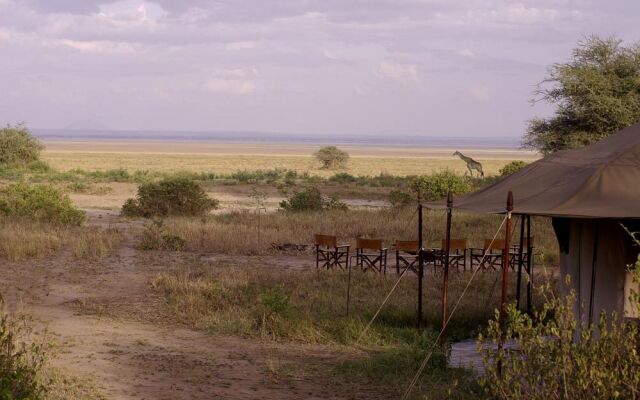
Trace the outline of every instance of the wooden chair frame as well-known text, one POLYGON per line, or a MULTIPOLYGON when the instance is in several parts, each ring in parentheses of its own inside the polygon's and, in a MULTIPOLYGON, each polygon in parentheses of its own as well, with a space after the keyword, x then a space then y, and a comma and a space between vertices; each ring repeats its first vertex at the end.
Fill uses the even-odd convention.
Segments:
MULTIPOLYGON (((459 271, 461 266, 463 267, 463 271, 466 271, 467 265, 468 241, 467 239, 450 239, 449 266, 454 267, 459 271)), ((436 250, 436 254, 437 254, 435 267, 443 267, 445 263, 445 259, 446 239, 441 239, 441 248, 436 250)))
POLYGON ((387 255, 388 249, 384 247, 382 239, 368 239, 358 238, 356 241, 356 266, 360 267, 364 272, 370 269, 380 273, 386 274, 387 264, 387 255), (374 252, 365 252, 366 250, 372 251, 374 252))
POLYGON ((470 255, 471 267, 472 271, 476 267, 486 270, 489 267, 496 271, 502 268, 504 260, 504 246, 505 244, 504 239, 495 239, 492 243, 492 239, 485 239, 483 248, 470 248, 470 255))
POLYGON ((395 245, 396 259, 396 268, 397 274, 400 274, 401 267, 404 270, 408 268, 412 271, 417 274, 418 273, 419 255, 419 241, 402 241, 398 240, 395 245))
MULTIPOLYGON (((522 266, 528 265, 528 259, 530 255, 533 258, 534 254, 534 249, 533 245, 535 236, 531 236, 531 246, 525 237, 523 241, 522 266)), ((516 268, 518 264, 519 250, 519 242, 511 246, 510 255, 510 265, 512 269, 516 268)), ((533 265, 533 259, 531 264, 533 265)))
POLYGON ((343 269, 348 269, 350 260, 349 254, 350 250, 350 245, 337 245, 337 236, 317 234, 315 236, 316 260, 316 268, 323 268, 330 269, 336 267, 336 266, 343 269))

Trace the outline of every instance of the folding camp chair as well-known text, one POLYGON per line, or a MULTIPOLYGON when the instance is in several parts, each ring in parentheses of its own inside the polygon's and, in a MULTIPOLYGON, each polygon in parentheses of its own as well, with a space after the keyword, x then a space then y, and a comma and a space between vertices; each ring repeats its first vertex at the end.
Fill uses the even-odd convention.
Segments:
POLYGON ((371 269, 380 273, 386 274, 387 260, 387 248, 384 248, 382 239, 366 239, 358 238, 356 241, 356 266, 360 267, 364 271, 371 269))
MULTIPOLYGON (((467 239, 450 239, 449 260, 449 266, 460 270, 461 265, 463 267, 463 271, 466 271, 467 263, 467 255, 468 243, 467 239)), ((441 248, 436 250, 438 256, 437 259, 437 263, 436 267, 441 267, 444 265, 445 261, 446 239, 441 239, 441 248)))
POLYGON ((395 247, 396 253, 396 266, 397 274, 400 274, 401 267, 403 270, 408 268, 415 273, 417 273, 418 266, 419 260, 419 241, 396 241, 395 247))
POLYGON ((485 239, 483 248, 470 248, 471 271, 476 267, 486 269, 490 267, 494 270, 502 269, 504 246, 505 244, 504 239, 496 239, 492 241, 492 239, 485 239))
MULTIPOLYGON (((524 266, 528 265, 528 259, 530 256, 533 257, 533 249, 534 237, 532 235, 530 243, 525 237, 523 241, 522 264, 524 266)), ((519 251, 519 242, 511 246, 510 255, 510 265, 513 270, 518 265, 519 251)))
POLYGON ((316 234, 315 237, 316 259, 316 268, 320 267, 329 269, 336 266, 347 269, 349 265, 349 253, 350 245, 337 245, 337 240, 336 236, 316 234))

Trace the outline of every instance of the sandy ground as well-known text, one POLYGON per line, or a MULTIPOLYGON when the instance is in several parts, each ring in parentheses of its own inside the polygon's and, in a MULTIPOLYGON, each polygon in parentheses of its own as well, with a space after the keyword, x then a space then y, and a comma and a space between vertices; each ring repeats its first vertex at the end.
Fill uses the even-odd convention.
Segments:
MULTIPOLYGON (((116 255, 100 262, 77 261, 64 254, 52 259, 4 263, 0 267, 4 277, 0 285, 9 310, 30 313, 40 331, 46 330, 51 342, 55 343, 52 364, 71 375, 92 378, 108 399, 313 399, 386 398, 385 394, 370 386, 361 386, 330 377, 323 366, 328 360, 332 365, 337 359, 353 356, 354 350, 338 350, 321 346, 278 344, 251 339, 214 336, 177 325, 165 313, 161 298, 151 290, 150 281, 158 272, 172 269, 180 262, 164 255, 157 256, 136 252, 132 238, 128 237, 116 255)), ((104 226, 117 226, 121 224, 112 212, 89 211, 89 223, 104 226)), ((258 260, 268 267, 271 259, 258 260)), ((290 267, 296 266, 295 260, 290 260, 290 267)))

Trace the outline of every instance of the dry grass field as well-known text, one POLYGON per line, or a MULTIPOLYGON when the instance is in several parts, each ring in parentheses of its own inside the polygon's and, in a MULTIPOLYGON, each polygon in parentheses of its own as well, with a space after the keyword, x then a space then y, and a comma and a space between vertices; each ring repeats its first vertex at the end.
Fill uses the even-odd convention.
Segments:
MULTIPOLYGON (((356 340, 397 278, 392 250, 387 276, 353 270, 351 311, 345 313, 346 272, 339 270, 316 270, 312 251, 287 252, 273 248, 272 243, 310 244, 314 233, 336 234, 343 243, 354 244, 357 237, 380 237, 389 248, 396 240, 417 238, 415 207, 391 208, 386 198, 393 186, 376 185, 374 179, 346 184, 323 179, 323 193, 339 195, 350 207, 349 211, 276 212, 279 200, 314 180, 299 180, 281 188, 283 182, 221 183, 213 179, 202 183, 208 194, 220 200, 221 208, 204 217, 167 217, 162 222, 118 216, 121 205, 136 193, 137 181, 112 175, 96 176, 89 173, 123 168, 128 171, 233 173, 237 171, 281 168, 327 177, 343 171, 353 175, 418 175, 447 168, 462 173, 465 165, 447 149, 349 149, 353 156, 345 171, 319 170, 308 147, 253 146, 243 156, 238 145, 225 145, 218 149, 179 143, 174 150, 156 143, 124 147, 120 144, 55 143, 46 149, 42 158, 53 168, 36 177, 41 184, 51 177, 53 185, 69 194, 75 205, 88 213, 84 226, 65 227, 6 218, 0 227, 0 272, 6 277, 0 285, 8 309, 29 315, 36 332, 46 339, 51 368, 44 372, 53 378, 51 398, 186 399, 235 398, 290 399, 382 399, 398 397, 434 339, 440 322, 441 272, 428 267, 424 300, 426 328, 420 332, 415 327, 416 276, 410 273, 405 277, 375 323, 361 341, 356 340), (86 175, 66 175, 59 172, 81 168, 86 175), (265 195, 259 206, 254 197, 256 190, 265 195)), ((483 329, 498 303, 498 272, 479 272, 450 327, 448 341, 472 337, 483 329)), ((446 366, 445 355, 438 352, 418 383, 415 398, 476 398, 478 388, 470 371, 446 366)), ((500 226, 501 217, 455 213, 452 236, 466 239, 477 247, 500 226)), ((549 220, 533 219, 538 262, 554 265, 555 243, 549 220)), ((491 175, 512 159, 532 160, 530 153, 484 150, 472 155, 481 160, 491 175)), ((444 214, 440 211, 427 211, 423 226, 427 247, 437 247, 444 234, 444 214)), ((450 282, 450 299, 456 300, 472 274, 454 270, 450 282)), ((539 284, 553 278, 538 265, 536 272, 539 284)), ((515 279, 512 273, 509 294, 513 296, 515 279)), ((10 184, 13 175, 7 170, 4 179, 10 184)))
MULTIPOLYGON (((46 142, 47 147, 43 154, 43 159, 56 169, 63 171, 75 169, 92 170, 105 170, 123 168, 130 172, 146 170, 168 172, 183 171, 206 172, 226 174, 242 170, 264 170, 278 168, 287 169, 322 176, 329 176, 337 172, 321 170, 318 162, 311 155, 318 148, 304 145, 262 146, 240 144, 213 146, 204 144, 200 146, 183 143, 137 143, 127 146, 110 143, 46 142)), ((370 146, 352 149, 348 146, 344 148, 352 155, 347 168, 341 171, 360 176, 386 174, 402 176, 426 174, 447 168, 459 173, 464 173, 466 169, 465 163, 451 155, 456 149, 430 149, 386 148, 382 146, 370 146)), ((487 174, 495 174, 502 166, 516 159, 533 160, 537 156, 531 152, 512 150, 468 150, 468 154, 482 162, 487 174)))

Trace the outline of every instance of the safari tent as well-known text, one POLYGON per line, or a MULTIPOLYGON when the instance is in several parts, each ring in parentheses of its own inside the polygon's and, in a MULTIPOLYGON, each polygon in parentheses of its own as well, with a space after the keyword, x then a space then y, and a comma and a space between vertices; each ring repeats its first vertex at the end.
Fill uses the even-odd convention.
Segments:
POLYGON ((625 303, 632 283, 627 268, 634 264, 639 250, 625 231, 625 227, 632 231, 640 231, 640 124, 636 124, 591 145, 583 148, 558 152, 541 159, 508 177, 479 191, 455 200, 452 208, 483 213, 504 213, 507 194, 511 190, 514 200, 513 214, 528 216, 545 216, 551 218, 560 249, 560 271, 563 276, 570 276, 570 288, 561 283, 563 291, 574 290, 581 307, 576 306, 576 313, 583 322, 593 322, 602 310, 638 318, 625 303))

